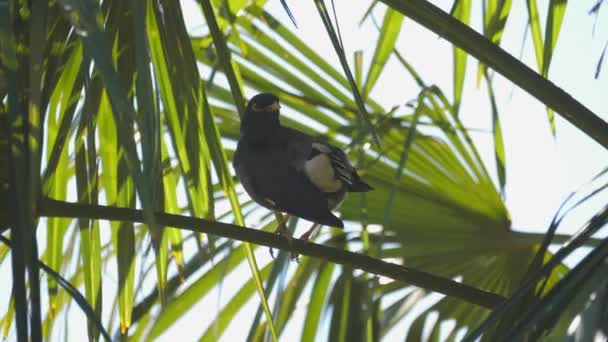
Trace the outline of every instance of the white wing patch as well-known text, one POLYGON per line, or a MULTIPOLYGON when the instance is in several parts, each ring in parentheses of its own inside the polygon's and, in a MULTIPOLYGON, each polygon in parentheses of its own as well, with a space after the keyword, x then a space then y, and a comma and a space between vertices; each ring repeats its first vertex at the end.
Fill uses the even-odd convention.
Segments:
POLYGON ((328 154, 331 153, 331 148, 328 146, 324 144, 316 142, 313 142, 312 144, 312 148, 317 150, 322 153, 328 154))
POLYGON ((305 163, 304 168, 305 173, 309 179, 320 191, 328 193, 339 191, 343 185, 341 180, 335 176, 335 172, 329 157, 324 150, 330 150, 327 146, 320 144, 314 143, 313 146, 320 151, 326 153, 320 153, 305 163))

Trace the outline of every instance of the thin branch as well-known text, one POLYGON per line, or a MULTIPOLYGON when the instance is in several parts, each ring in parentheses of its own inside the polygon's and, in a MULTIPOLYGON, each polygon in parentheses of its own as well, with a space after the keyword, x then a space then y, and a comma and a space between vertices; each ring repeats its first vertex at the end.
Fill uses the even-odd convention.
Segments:
MULTIPOLYGON (((156 222, 162 226, 169 226, 197 232, 201 232, 289 251, 299 254, 320 258, 338 264, 348 265, 361 270, 411 284, 425 289, 461 299, 467 302, 492 309, 506 299, 502 296, 428 273, 363 255, 309 242, 293 239, 291 246, 283 237, 270 233, 240 226, 197 218, 163 213, 155 213, 156 222)), ((125 208, 64 202, 42 197, 39 204, 39 212, 40 216, 98 219, 138 222, 143 223, 143 211, 125 208)))
MULTIPOLYGON (((544 233, 540 233, 520 231, 509 231, 509 237, 517 239, 521 239, 524 241, 531 243, 542 243, 543 240, 546 234, 544 233)), ((550 244, 563 244, 573 239, 574 235, 566 234, 555 234, 550 244)), ((599 246, 604 239, 600 238, 591 237, 582 243, 584 247, 591 247, 593 248, 599 246)))

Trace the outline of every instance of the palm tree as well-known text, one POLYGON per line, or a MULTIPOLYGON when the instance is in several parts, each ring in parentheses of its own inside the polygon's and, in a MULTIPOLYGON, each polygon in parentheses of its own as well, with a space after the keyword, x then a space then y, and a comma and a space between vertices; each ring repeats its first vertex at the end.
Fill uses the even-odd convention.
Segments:
MULTIPOLYGON (((543 38, 536 1, 526 2, 539 74, 499 47, 512 2, 486 1, 483 7, 483 35, 468 27, 472 2, 456 0, 449 15, 425 0, 370 2, 370 9, 385 7, 370 68, 364 70, 359 52, 349 64, 334 17, 323 0, 314 1, 341 64, 334 65, 309 47, 289 28, 265 10, 263 1, 197 1, 206 21, 203 35, 189 34, 179 2, 169 1, 0 1, 0 225, 1 232, 0 263, 11 266, 12 294, 1 325, 19 340, 48 338, 72 317, 72 302, 87 321, 88 339, 152 339, 165 333, 214 290, 230 292, 222 306, 196 313, 210 322, 195 335, 203 340, 218 340, 251 298, 259 307, 244 325, 249 340, 279 339, 300 305, 306 307, 300 327, 302 340, 377 340, 396 329, 408 329, 407 340, 448 338, 529 339, 566 336, 574 316, 585 321, 583 336, 605 329, 608 240, 591 238, 606 222, 606 208, 595 214, 575 237, 555 235, 565 211, 560 211, 545 235, 514 232, 502 195, 506 180, 502 134, 492 86, 492 75, 500 74, 546 105, 552 129, 556 112, 602 146, 608 147, 608 124, 546 78, 567 3, 551 0, 543 38), (294 240, 293 246, 271 232, 277 220, 244 195, 229 166, 245 101, 244 92, 270 91, 278 95, 285 107, 284 123, 343 147, 376 191, 348 198, 339 211, 348 224, 344 231, 323 229, 312 244, 294 240), (405 15, 453 44, 453 95, 421 78, 395 43, 405 15), (497 182, 493 181, 459 115, 468 54, 478 59, 478 78, 487 84, 492 105, 497 182), (416 97, 392 109, 374 100, 372 91, 390 56, 396 57, 420 89, 416 97), (561 262, 581 244, 593 248, 572 270, 561 262), (268 262, 267 252, 265 246, 281 249, 275 261, 268 262), (289 262, 289 248, 302 255, 300 263, 289 262), (107 275, 115 278, 116 291, 107 291, 107 275), (563 244, 556 254, 546 251, 550 243, 563 244), (406 327, 404 317, 414 317, 406 327)), ((603 191, 602 173, 576 206, 603 191)), ((293 231, 298 223, 295 218, 288 224, 293 231)))

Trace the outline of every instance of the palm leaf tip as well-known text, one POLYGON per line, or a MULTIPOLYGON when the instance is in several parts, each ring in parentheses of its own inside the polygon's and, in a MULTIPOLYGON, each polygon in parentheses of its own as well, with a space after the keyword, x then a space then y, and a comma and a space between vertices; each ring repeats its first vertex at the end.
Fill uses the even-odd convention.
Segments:
POLYGON ((288 5, 287 4, 286 0, 281 0, 281 3, 284 9, 292 22, 297 29, 297 24, 295 18, 292 13, 288 5))

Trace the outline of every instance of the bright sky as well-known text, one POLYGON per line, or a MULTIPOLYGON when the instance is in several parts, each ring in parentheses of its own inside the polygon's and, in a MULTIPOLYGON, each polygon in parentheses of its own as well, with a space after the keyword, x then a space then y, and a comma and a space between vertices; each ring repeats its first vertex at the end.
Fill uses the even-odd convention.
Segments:
MULTIPOLYGON (((510 82, 497 75, 494 82, 506 147, 507 175, 506 202, 516 230, 543 231, 567 194, 607 166, 608 152, 556 114, 557 140, 552 138, 543 106, 528 94, 512 86, 510 82)), ((592 79, 601 51, 608 38, 608 16, 604 7, 593 31, 594 17, 588 16, 588 11, 596 0, 570 1, 549 74, 549 78, 601 117, 608 120, 608 70, 604 70, 598 80, 592 79)), ((438 84, 449 96, 452 92, 452 49, 449 43, 406 18, 403 25, 397 47, 405 58, 418 70, 426 82, 438 84)), ((335 1, 347 57, 357 50, 364 50, 364 71, 370 65, 377 36, 376 30, 369 21, 360 28, 356 25, 371 1, 335 1)), ((228 277, 221 293, 213 291, 159 340, 168 341, 178 338, 187 342, 200 336, 202 329, 210 323, 211 318, 218 310, 218 297, 224 304, 236 288, 229 285, 232 278, 228 277)), ((312 1, 287 0, 298 22, 297 35, 340 69, 338 60, 312 1)), ((418 89, 413 81, 395 59, 391 59, 371 95, 387 109, 416 97, 418 89)), ((461 113, 465 126, 491 130, 491 114, 485 83, 477 90, 475 83, 477 65, 473 58, 469 58, 461 113)), ((527 18, 525 1, 514 1, 501 46, 514 55, 519 56, 527 18)), ((244 340, 258 302, 256 296, 242 311, 224 336, 223 341, 244 340)), ((487 133, 471 133, 490 173, 495 175, 492 136, 487 133)), ((70 316, 70 341, 86 338, 86 320, 73 304, 70 316)), ((596 201, 565 224, 562 233, 573 233, 588 215, 597 212, 608 200, 605 195, 602 201, 596 201)), ((187 25, 192 31, 201 26, 202 17, 192 0, 183 0, 187 25)), ((300 336, 300 328, 305 312, 300 304, 287 328, 288 336, 300 336)), ((279 0, 270 0, 266 8, 289 27, 293 28, 282 8, 279 0)), ((116 288, 115 266, 105 270, 104 292, 113 295, 116 288)), ((536 63, 530 37, 527 37, 522 60, 536 71, 536 63)), ((474 6, 471 21, 478 28, 481 21, 480 9, 474 6)), ((249 277, 249 269, 243 265, 231 276, 236 278, 249 277)), ((541 21, 544 25, 548 0, 538 2, 541 21)), ((10 280, 5 276, 0 283, 0 293, 10 293, 10 280)), ((433 1, 447 12, 451 8, 452 0, 433 1)), ((268 261, 268 254, 265 248, 258 254, 262 265, 268 261)), ((0 274, 10 274, 10 262, 5 262, 0 268, 0 274)), ((377 20, 382 20, 382 4, 375 11, 377 20)), ((0 300, 0 314, 6 311, 6 300, 0 300)), ((403 340, 403 331, 389 339, 403 340)), ((112 304, 108 302, 103 305, 106 314, 112 304)))

